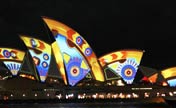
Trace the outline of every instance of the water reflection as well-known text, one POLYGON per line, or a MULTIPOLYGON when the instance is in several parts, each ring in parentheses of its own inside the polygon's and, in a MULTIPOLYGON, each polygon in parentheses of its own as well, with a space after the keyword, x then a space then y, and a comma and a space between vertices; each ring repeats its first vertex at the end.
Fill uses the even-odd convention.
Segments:
POLYGON ((115 103, 107 102, 109 103, 104 102, 106 103, 59 103, 55 104, 51 103, 52 104, 40 104, 34 103, 28 104, 22 103, 24 104, 4 104, 6 105, 2 104, 0 106, 0 108, 168 108, 170 107, 166 104, 150 104, 144 103, 146 104, 129 103, 115 103))

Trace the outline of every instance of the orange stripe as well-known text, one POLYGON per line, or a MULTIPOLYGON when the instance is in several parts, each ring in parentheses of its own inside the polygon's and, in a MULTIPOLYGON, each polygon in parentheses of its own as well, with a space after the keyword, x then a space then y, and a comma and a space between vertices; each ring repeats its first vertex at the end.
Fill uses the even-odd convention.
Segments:
POLYGON ((127 52, 125 51, 120 52, 124 55, 121 57, 125 59, 127 56, 127 52))
POLYGON ((114 60, 118 58, 118 55, 115 54, 111 54, 112 58, 112 60, 114 60))
POLYGON ((72 40, 73 40, 73 39, 72 35, 76 33, 74 30, 71 29, 67 31, 68 38, 72 40))
POLYGON ((39 45, 41 46, 37 47, 42 50, 46 49, 45 48, 45 46, 43 42, 39 41, 39 45))

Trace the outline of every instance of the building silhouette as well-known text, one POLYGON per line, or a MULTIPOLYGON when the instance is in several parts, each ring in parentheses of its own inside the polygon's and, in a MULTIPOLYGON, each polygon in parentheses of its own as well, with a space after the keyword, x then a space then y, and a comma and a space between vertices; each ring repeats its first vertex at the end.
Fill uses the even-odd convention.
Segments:
POLYGON ((151 97, 148 95, 153 94, 145 91, 150 90, 154 91, 153 98, 154 94, 161 97, 166 95, 171 96, 175 95, 176 93, 173 89, 176 85, 176 67, 172 67, 167 69, 162 70, 158 70, 143 66, 140 66, 140 64, 144 51, 134 49, 130 49, 122 50, 111 52, 98 58, 85 39, 78 33, 76 31, 60 22, 49 18, 43 17, 44 21, 51 32, 54 39, 53 43, 49 44, 41 39, 38 39, 31 36, 25 35, 20 35, 20 38, 23 42, 26 47, 26 51, 22 51, 18 49, 0 47, 0 58, 1 62, 0 71, 0 87, 2 99, 6 100, 11 96, 12 99, 15 94, 17 98, 26 97, 32 99, 40 94, 40 98, 52 97, 52 98, 57 96, 59 98, 64 95, 64 99, 66 99, 74 97, 73 94, 79 99, 84 98, 114 98, 118 97, 123 98, 131 98, 131 97, 135 98, 139 97, 139 91, 143 89, 143 97, 151 97), (167 87, 171 88, 171 91, 167 92, 167 90, 161 93, 162 90, 157 91, 157 88, 161 89, 167 87), (85 87, 87 89, 81 89, 85 87), (31 94, 31 89, 33 94, 31 94))

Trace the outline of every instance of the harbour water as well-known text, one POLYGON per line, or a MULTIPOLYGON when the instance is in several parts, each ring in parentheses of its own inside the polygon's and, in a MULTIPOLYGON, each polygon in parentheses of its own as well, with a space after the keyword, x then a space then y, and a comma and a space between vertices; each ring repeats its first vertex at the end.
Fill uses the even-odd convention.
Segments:
POLYGON ((90 103, 29 103, 31 104, 27 103, 23 103, 19 104, 21 103, 15 104, 2 104, 1 103, 0 108, 174 108, 165 103, 142 103, 142 104, 135 102, 136 103, 128 102, 106 102, 102 103, 101 101, 101 103, 97 102, 92 102, 90 103))
POLYGON ((99 101, 94 100, 92 101, 85 101, 79 102, 75 101, 71 102, 50 102, 46 101, 38 102, 27 102, 9 103, 2 103, 0 104, 0 108, 176 108, 174 105, 175 102, 169 104, 164 101, 161 99, 154 99, 151 101, 152 100, 142 101, 141 100, 135 101, 128 100, 122 101, 109 101, 105 100, 99 101))

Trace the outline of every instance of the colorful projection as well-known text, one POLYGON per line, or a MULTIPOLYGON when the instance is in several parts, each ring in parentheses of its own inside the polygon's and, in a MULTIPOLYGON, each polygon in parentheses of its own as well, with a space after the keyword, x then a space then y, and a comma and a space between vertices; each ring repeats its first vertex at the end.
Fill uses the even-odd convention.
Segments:
POLYGON ((27 46, 30 53, 33 59, 33 61, 37 69, 38 73, 40 77, 40 81, 42 82, 46 82, 45 81, 47 77, 49 67, 51 58, 51 46, 43 41, 42 41, 38 39, 28 37, 24 36, 20 36, 21 38, 24 42, 26 46, 27 46))
POLYGON ((152 83, 156 83, 156 82, 158 78, 158 73, 157 73, 149 77, 148 78, 149 82, 152 83))
POLYGON ((143 51, 133 50, 121 50, 123 51, 118 51, 111 53, 108 54, 99 58, 100 64, 102 65, 103 69, 106 69, 107 67, 112 70, 123 78, 123 79, 127 84, 131 84, 133 82, 134 78, 136 75, 137 70, 141 60, 143 53, 143 51))
POLYGON ((69 85, 73 86, 79 82, 79 81, 85 77, 90 70, 90 69, 85 60, 79 51, 74 47, 69 47, 71 46, 67 43, 72 43, 68 41, 66 37, 59 34, 56 36, 55 37, 56 41, 60 49, 62 57, 63 58, 66 69, 68 81, 69 85))
POLYGON ((176 77, 176 67, 172 67, 161 71, 161 73, 165 79, 171 78, 172 77, 176 77))
POLYGON ((64 80, 64 82, 67 86, 67 79, 65 71, 65 69, 62 56, 60 50, 56 41, 52 43, 52 47, 53 53, 55 57, 57 65, 57 67, 59 70, 63 80, 64 80))
POLYGON ((19 70, 20 70, 22 62, 23 62, 23 57, 24 59, 25 52, 15 49, 9 48, 0 48, 0 59, 6 66, 10 71, 12 74, 12 75, 16 76, 17 75, 19 70))
POLYGON ((84 40, 82 36, 75 31, 69 27, 65 25, 58 21, 51 19, 47 18, 43 18, 43 19, 48 26, 49 28, 52 32, 55 38, 56 37, 59 35, 63 35, 62 36, 66 37, 66 39, 68 39, 70 43, 68 43, 70 47, 73 47, 74 46, 82 55, 88 63, 89 66, 91 70, 93 76, 96 80, 100 81, 104 81, 104 76, 100 65, 99 64, 99 63, 95 54, 91 48, 86 41, 87 40, 84 40))
POLYGON ((164 77, 169 85, 170 86, 176 86, 176 67, 172 67, 161 71, 162 76, 164 77))
POLYGON ((17 75, 19 70, 20 70, 21 64, 21 63, 14 62, 10 61, 4 61, 4 63, 10 71, 11 71, 12 75, 17 75))
POLYGON ((169 79, 171 80, 167 80, 167 81, 169 85, 169 86, 174 87, 176 87, 176 79, 169 79))

